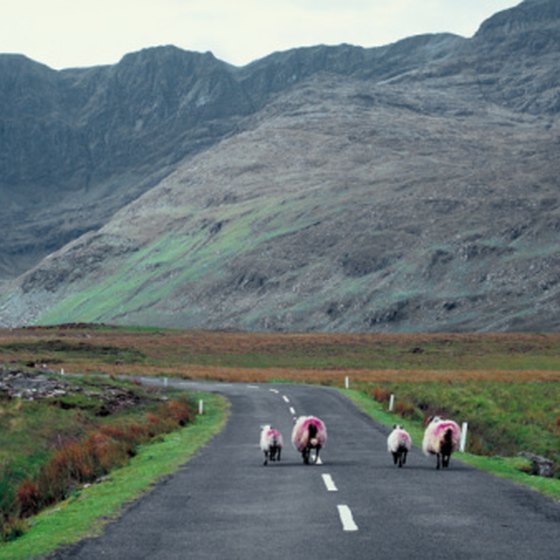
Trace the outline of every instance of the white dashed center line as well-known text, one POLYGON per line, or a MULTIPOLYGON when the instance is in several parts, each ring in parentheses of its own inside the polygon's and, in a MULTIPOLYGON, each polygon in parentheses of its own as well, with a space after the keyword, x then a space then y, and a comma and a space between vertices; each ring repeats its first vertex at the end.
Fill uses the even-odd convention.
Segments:
POLYGON ((320 457, 318 457, 316 461, 317 466, 318 465, 322 465, 323 463, 320 457))
POLYGON ((277 394, 279 393, 279 391, 275 389, 269 389, 270 392, 277 394))
POLYGON ((334 492, 338 491, 338 489, 335 484, 330 474, 322 474, 322 477, 326 487, 329 492, 334 492))
POLYGON ((292 407, 290 407, 289 410, 292 415, 295 415, 296 413, 295 409, 292 407))
POLYGON ((350 508, 346 505, 339 505, 337 506, 340 518, 344 531, 357 531, 358 527, 355 523, 350 508))
POLYGON ((285 402, 288 403, 290 402, 289 398, 287 396, 283 395, 282 397, 285 402))

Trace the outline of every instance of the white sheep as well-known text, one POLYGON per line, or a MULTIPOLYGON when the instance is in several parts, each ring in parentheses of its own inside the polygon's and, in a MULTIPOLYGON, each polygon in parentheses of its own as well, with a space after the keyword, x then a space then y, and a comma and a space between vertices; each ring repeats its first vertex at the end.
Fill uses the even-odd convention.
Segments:
POLYGON ((392 454, 395 466, 402 467, 406 462, 407 453, 411 450, 412 444, 412 439, 408 432, 399 425, 393 425, 393 431, 388 435, 387 442, 388 452, 392 454))
POLYGON ((452 453, 457 450, 461 435, 461 431, 457 423, 451 420, 443 419, 437 416, 435 417, 430 417, 424 435, 422 447, 424 454, 427 456, 436 454, 437 460, 437 469, 449 467, 450 458, 452 453))
POLYGON ((316 417, 312 416, 301 416, 294 419, 295 422, 292 433, 292 442, 296 450, 301 453, 305 464, 309 464, 310 460, 314 463, 318 461, 320 450, 325 446, 327 439, 327 434, 326 427, 323 421, 316 417))
POLYGON ((283 446, 283 439, 280 431, 269 425, 264 425, 261 430, 260 441, 260 447, 265 456, 264 465, 268 465, 268 460, 275 461, 281 461, 281 453, 283 446))

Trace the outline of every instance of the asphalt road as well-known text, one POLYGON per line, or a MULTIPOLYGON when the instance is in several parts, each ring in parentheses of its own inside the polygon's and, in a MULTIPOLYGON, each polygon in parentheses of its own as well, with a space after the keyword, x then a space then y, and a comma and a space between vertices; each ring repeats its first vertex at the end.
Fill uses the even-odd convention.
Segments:
MULTIPOLYGON (((405 467, 398 470, 386 450, 387 430, 371 421, 335 390, 315 387, 288 385, 207 385, 203 388, 225 393, 232 403, 231 416, 225 430, 186 465, 129 508, 121 518, 108 526, 101 537, 90 539, 56 554, 54 558, 107 559, 213 559, 228 560, 261 558, 290 560, 341 559, 507 559, 560 558, 560 505, 533 492, 468 467, 453 456, 449 470, 437 472, 434 459, 423 457, 416 443, 405 467), (305 466, 290 442, 293 413, 318 415, 326 422, 329 439, 322 455, 323 464, 305 466), (285 444, 282 461, 263 467, 263 457, 258 445, 261 424, 271 423, 283 433, 285 444)), ((184 382, 185 387, 201 388, 200 384, 184 382)))

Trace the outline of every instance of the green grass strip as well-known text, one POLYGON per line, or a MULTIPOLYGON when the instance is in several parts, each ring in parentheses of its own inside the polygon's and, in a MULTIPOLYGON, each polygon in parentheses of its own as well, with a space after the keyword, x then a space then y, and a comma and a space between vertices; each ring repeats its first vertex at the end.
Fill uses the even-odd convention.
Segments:
POLYGON ((166 435, 161 441, 139 447, 137 455, 125 466, 110 473, 102 482, 77 491, 72 497, 35 516, 31 521, 32 528, 24 535, 15 541, 0 545, 0 560, 27 560, 42 557, 62 546, 74 543, 84 538, 101 534, 104 525, 116 518, 124 511, 124 507, 152 488, 159 480, 175 471, 224 427, 227 416, 228 404, 223 397, 206 393, 192 393, 191 398, 204 400, 205 414, 197 417, 194 423, 182 429, 166 435))
MULTIPOLYGON (((521 466, 528 465, 527 460, 516 457, 507 457, 495 456, 491 457, 476 455, 469 453, 459 453, 455 455, 458 460, 499 477, 508 479, 514 482, 528 487, 556 500, 560 500, 560 480, 529 475, 519 470, 521 466)), ((337 389, 344 395, 353 401, 357 407, 376 421, 390 427, 397 423, 403 426, 410 434, 416 446, 421 447, 424 431, 422 424, 402 418, 398 415, 384 410, 382 405, 367 395, 360 391, 349 389, 337 389)))

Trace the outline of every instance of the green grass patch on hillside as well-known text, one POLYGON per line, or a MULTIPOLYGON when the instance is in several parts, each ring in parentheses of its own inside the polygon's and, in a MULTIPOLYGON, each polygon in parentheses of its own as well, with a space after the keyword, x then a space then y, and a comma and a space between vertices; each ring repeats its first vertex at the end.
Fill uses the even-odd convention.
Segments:
POLYGON ((77 488, 67 500, 62 502, 32 518, 30 531, 14 541, 0 545, 0 557, 4 560, 26 560, 42 557, 59 547, 73 543, 83 538, 100 534, 103 527, 108 521, 117 517, 128 504, 150 489, 158 480, 174 471, 215 435, 223 427, 226 416, 227 404, 224 398, 211 394, 194 394, 193 399, 203 398, 205 402, 205 414, 197 417, 195 422, 180 430, 166 435, 161 441, 139 447, 137 455, 125 466, 113 471, 100 482, 87 487, 77 488))
POLYGON ((109 321, 119 319, 127 315, 143 314, 146 309, 154 307, 189 286, 207 277, 213 282, 219 281, 224 272, 224 263, 243 252, 249 252, 275 238, 295 232, 307 227, 318 218, 311 213, 302 215, 297 200, 287 201, 281 196, 275 201, 268 200, 266 206, 258 205, 253 201, 238 204, 222 209, 219 222, 215 221, 215 212, 211 209, 193 209, 200 216, 188 233, 176 232, 162 236, 155 241, 111 264, 112 272, 108 270, 101 282, 92 285, 84 281, 69 294, 55 304, 38 319, 41 324, 54 324, 67 321, 109 321), (294 214, 292 221, 281 218, 278 210, 280 203, 284 212, 289 211, 294 214))

